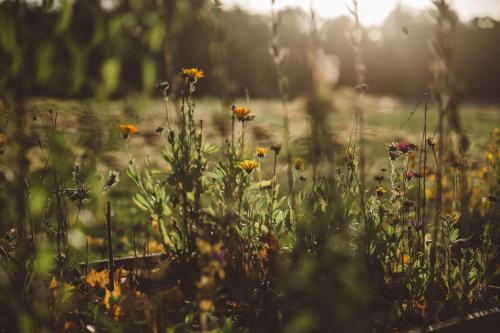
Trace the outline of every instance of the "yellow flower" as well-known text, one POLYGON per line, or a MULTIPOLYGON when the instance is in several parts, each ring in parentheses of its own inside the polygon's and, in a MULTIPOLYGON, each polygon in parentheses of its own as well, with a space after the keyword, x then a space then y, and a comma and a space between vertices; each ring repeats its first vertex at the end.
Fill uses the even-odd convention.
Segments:
POLYGON ((246 120, 247 116, 249 116, 249 115, 251 111, 250 109, 244 107, 233 105, 232 108, 233 115, 240 121, 242 121, 246 120))
POLYGON ((239 163, 239 168, 246 171, 249 175, 258 165, 258 163, 254 161, 250 160, 246 160, 239 163))
POLYGON ((494 154, 490 152, 487 154, 487 160, 491 162, 494 160, 494 154))
POLYGON ((199 304, 199 306, 200 310, 206 312, 213 311, 214 309, 214 304, 212 300, 206 299, 202 299, 199 304))
POLYGON ((91 236, 87 236, 87 240, 89 244, 89 245, 96 246, 102 246, 104 243, 104 238, 95 238, 91 236))
POLYGON ((426 189, 425 192, 425 197, 428 199, 434 199, 435 195, 434 197, 434 192, 430 189, 426 189))
POLYGON ((75 322, 71 321, 64 321, 64 331, 71 331, 76 329, 76 325, 75 322))
POLYGON ((197 68, 183 68, 182 70, 182 74, 185 78, 193 80, 197 80, 203 78, 205 75, 203 71, 197 68))
POLYGON ((52 278, 49 285, 49 289, 57 289, 58 285, 58 283, 56 279, 54 278, 56 277, 52 277, 52 278))
POLYGON ((116 300, 117 299, 122 296, 121 290, 121 286, 115 280, 113 291, 111 291, 107 288, 105 288, 105 295, 103 299, 103 302, 107 309, 109 309, 111 306, 111 300, 114 299, 116 300))
POLYGON ((410 258, 409 256, 405 254, 404 256, 403 254, 403 262, 405 265, 409 263, 410 259, 410 258))
POLYGON ((153 214, 150 216, 150 220, 151 224, 153 230, 157 231, 159 229, 159 225, 158 216, 159 215, 153 214))
POLYGON ((256 150, 256 155, 260 158, 266 157, 264 156, 270 151, 266 148, 262 147, 257 147, 256 150))
POLYGON ((443 199, 446 201, 452 202, 455 198, 455 193, 452 191, 446 191, 443 195, 443 199))
POLYGON ((377 186, 376 193, 378 197, 379 195, 379 197, 384 195, 386 192, 385 188, 383 186, 379 186, 378 188, 377 186))
POLYGON ((488 176, 491 170, 490 169, 488 166, 483 166, 478 172, 478 174, 481 179, 485 179, 489 177, 488 176))
POLYGON ((154 240, 150 240, 148 244, 148 251, 151 253, 160 253, 164 252, 164 248, 162 244, 154 240))
POLYGON ((121 133, 123 138, 126 139, 132 134, 135 134, 138 130, 136 127, 130 124, 119 124, 118 127, 121 133))
POLYGON ((299 171, 303 171, 304 170, 305 162, 303 159, 299 158, 295 158, 294 161, 293 160, 295 170, 299 171))
POLYGON ((106 288, 105 287, 109 282, 109 270, 103 270, 99 272, 98 273, 95 269, 91 269, 91 270, 86 277, 86 281, 90 286, 94 288, 98 285, 102 288, 106 288))

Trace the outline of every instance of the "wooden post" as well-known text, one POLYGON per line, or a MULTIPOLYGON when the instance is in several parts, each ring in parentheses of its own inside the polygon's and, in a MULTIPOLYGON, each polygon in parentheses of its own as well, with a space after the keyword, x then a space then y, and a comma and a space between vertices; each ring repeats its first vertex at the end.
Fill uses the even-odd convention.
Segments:
POLYGON ((109 280, 109 290, 112 291, 114 290, 114 264, 113 251, 112 242, 111 219, 111 202, 107 200, 106 221, 107 242, 108 252, 108 258, 109 280))

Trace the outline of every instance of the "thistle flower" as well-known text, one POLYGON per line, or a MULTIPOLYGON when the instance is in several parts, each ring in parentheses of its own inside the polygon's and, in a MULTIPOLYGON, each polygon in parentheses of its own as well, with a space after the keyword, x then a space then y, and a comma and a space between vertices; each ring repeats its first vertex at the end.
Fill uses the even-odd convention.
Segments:
POLYGON ((383 186, 379 186, 375 189, 377 190, 375 191, 377 195, 378 196, 380 197, 384 195, 386 192, 385 188, 383 186))
POLYGON ((406 140, 402 141, 401 141, 396 144, 397 149, 402 153, 405 154, 416 149, 417 147, 416 145, 406 140))
POLYGON ((262 158, 266 156, 269 151, 267 148, 261 147, 257 147, 256 149, 256 153, 257 157, 262 158))
POLYGON ((203 78, 205 75, 203 71, 197 68, 183 68, 182 70, 182 74, 186 79, 196 81, 199 79, 203 78))
POLYGON ((302 171, 304 170, 305 162, 303 159, 299 158, 295 158, 293 162, 294 166, 294 169, 298 171, 302 171))
POLYGON ((413 177, 417 177, 417 174, 414 172, 410 170, 406 171, 405 175, 406 179, 410 181, 410 179, 411 181, 413 177))
POLYGON ((240 162, 238 165, 240 169, 245 170, 249 175, 258 165, 258 163, 254 161, 250 160, 247 160, 240 162))
POLYGON ((248 118, 253 116, 250 116, 250 114, 251 110, 247 108, 234 105, 233 104, 232 109, 233 115, 240 121, 250 121, 254 119, 252 118, 248 118))
POLYGON ((409 223, 413 228, 417 232, 422 230, 423 228, 423 223, 422 221, 418 221, 415 219, 411 219, 409 222, 409 223))
POLYGON ((390 159, 392 160, 396 160, 398 156, 399 156, 397 143, 393 142, 391 143, 386 145, 386 147, 388 150, 390 159))
POLYGON ((131 134, 135 134, 138 130, 136 127, 130 124, 119 124, 118 127, 122 135, 123 139, 128 139, 128 138, 131 134))

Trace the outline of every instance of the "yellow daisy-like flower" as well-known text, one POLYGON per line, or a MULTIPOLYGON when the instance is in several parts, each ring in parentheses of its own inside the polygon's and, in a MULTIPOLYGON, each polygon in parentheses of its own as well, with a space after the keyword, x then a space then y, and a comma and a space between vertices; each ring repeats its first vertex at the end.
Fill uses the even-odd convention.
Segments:
POLYGON ((258 165, 258 163, 254 161, 250 160, 246 160, 239 163, 239 168, 246 171, 249 175, 258 165))
POLYGON ((295 158, 293 162, 295 170, 299 171, 303 171, 305 166, 305 161, 303 159, 299 158, 295 158))
POLYGON ((266 157, 264 156, 270 151, 266 148, 262 147, 257 147, 256 150, 256 155, 260 158, 266 157))
POLYGON ((233 104, 232 109, 233 114, 239 121, 243 121, 247 119, 245 118, 250 115, 251 110, 247 108, 234 105, 233 104))
POLYGON ((404 256, 403 254, 403 262, 405 265, 409 263, 410 262, 410 258, 409 256, 405 254, 404 256))
POLYGON ((381 197, 382 196, 386 193, 386 189, 382 186, 378 186, 380 187, 377 187, 376 191, 375 191, 377 195, 377 196, 381 197))
POLYGON ((197 68, 183 68, 182 70, 182 74, 185 78, 193 80, 197 80, 203 78, 205 75, 204 71, 197 68))
POLYGON ((123 138, 126 139, 132 134, 135 134, 138 130, 136 127, 130 124, 119 124, 118 127, 121 133, 123 138))

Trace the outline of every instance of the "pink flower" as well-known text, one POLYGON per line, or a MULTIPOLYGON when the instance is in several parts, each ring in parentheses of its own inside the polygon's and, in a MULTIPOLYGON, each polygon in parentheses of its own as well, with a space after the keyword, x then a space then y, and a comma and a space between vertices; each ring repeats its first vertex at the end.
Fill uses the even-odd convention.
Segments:
POLYGON ((417 221, 416 219, 412 219, 411 221, 410 219, 410 224, 414 229, 416 232, 421 231, 423 228, 423 222, 421 221, 417 221))
POLYGON ((397 150, 398 150, 402 153, 405 154, 416 149, 417 147, 416 145, 406 140, 402 141, 401 141, 396 144, 397 150))
POLYGON ((412 180, 413 177, 416 177, 416 173, 410 170, 408 170, 407 172, 406 170, 406 175, 405 175, 407 179, 408 180, 412 180))

